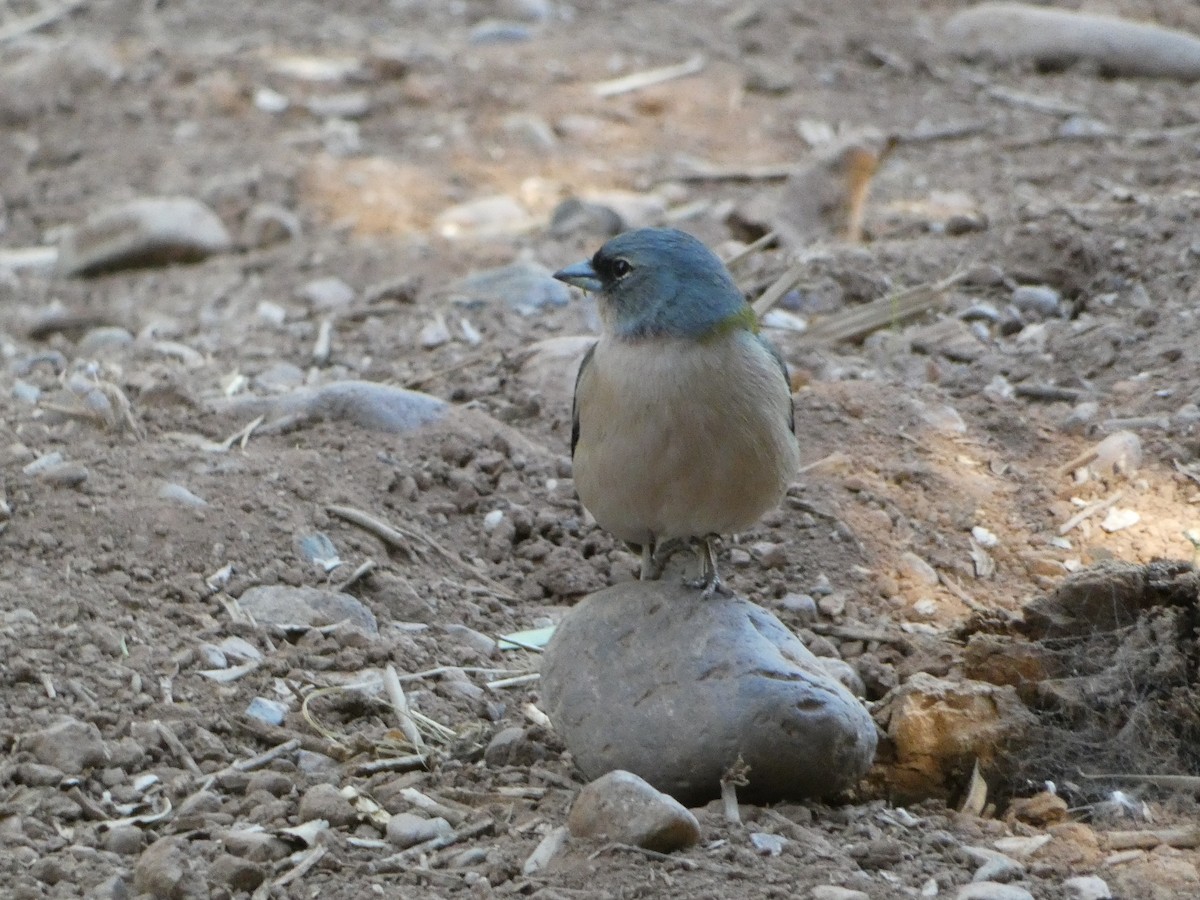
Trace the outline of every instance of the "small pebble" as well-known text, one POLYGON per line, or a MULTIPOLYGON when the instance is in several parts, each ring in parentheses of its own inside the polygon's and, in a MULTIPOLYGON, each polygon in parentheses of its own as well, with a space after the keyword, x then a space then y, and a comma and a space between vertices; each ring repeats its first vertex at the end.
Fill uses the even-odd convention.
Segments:
POLYGON ((779 856, 782 852, 787 843, 786 839, 776 834, 761 832, 751 832, 749 838, 751 845, 758 854, 765 856, 779 856))
POLYGON ((787 593, 779 602, 781 608, 794 615, 802 622, 811 622, 817 619, 817 605, 815 599, 810 594, 787 593))
POLYGON ((834 885, 821 885, 813 888, 810 895, 813 900, 870 900, 869 895, 864 892, 834 885))
POLYGON ((1113 507, 1099 525, 1105 531, 1111 533, 1127 529, 1139 523, 1141 519, 1140 514, 1134 510, 1125 508, 1113 507))
POLYGON ((286 718, 287 712, 287 706, 277 701, 256 696, 248 705, 245 710, 246 715, 272 725, 282 725, 286 718))
POLYGON ((345 827, 357 821, 359 815, 351 804, 333 784, 317 783, 308 789, 301 797, 298 808, 298 818, 301 823, 317 820, 326 820, 332 827, 345 827))
POLYGON ((974 526, 971 530, 972 537, 980 547, 987 549, 995 548, 999 543, 998 537, 992 532, 981 526, 974 526))
POLYGON ((1058 315, 1061 302, 1061 296, 1059 292, 1047 286, 1019 286, 1012 292, 1012 303, 1023 312, 1032 313, 1045 318, 1058 315))
POLYGON ((565 827, 558 827, 551 830, 539 843, 533 852, 524 862, 522 868, 522 874, 528 877, 544 869, 563 848, 568 841, 570 833, 569 829, 565 827))
POLYGON ((483 523, 483 527, 484 531, 490 533, 500 526, 504 519, 504 511, 496 509, 489 512, 484 516, 483 523))
POLYGON ((1071 900, 1111 900, 1113 895, 1107 883, 1100 877, 1093 875, 1068 878, 1063 884, 1064 891, 1071 900))
POLYGON ((971 883, 960 888, 956 896, 956 900, 1034 900, 1033 895, 1027 890, 1018 886, 985 881, 971 883))
POLYGON ((423 349, 434 349, 448 343, 453 339, 443 315, 439 314, 422 328, 418 336, 418 342, 423 349))
POLYGON ((355 290, 340 278, 331 276, 313 280, 301 286, 296 295, 316 311, 329 312, 343 310, 355 299, 355 290))
POLYGON ((570 833, 578 837, 629 844, 661 852, 670 852, 697 844, 700 836, 699 824, 694 815, 673 798, 655 789, 642 779, 626 771, 617 770, 600 777, 583 788, 572 805, 568 818, 570 833))
POLYGON ((181 485, 174 483, 165 483, 160 488, 158 494, 159 498, 195 508, 200 508, 208 505, 206 501, 181 485))
POLYGON ((441 817, 427 818, 412 813, 402 812, 392 816, 388 821, 386 831, 387 840, 395 846, 402 849, 453 833, 453 828, 447 820, 441 817))

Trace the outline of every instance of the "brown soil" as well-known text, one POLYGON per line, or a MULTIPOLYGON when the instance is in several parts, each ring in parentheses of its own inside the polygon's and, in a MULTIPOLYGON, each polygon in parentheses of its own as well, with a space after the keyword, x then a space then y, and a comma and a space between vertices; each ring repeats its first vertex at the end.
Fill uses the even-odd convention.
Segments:
MULTIPOLYGON (((595 235, 551 236, 544 227, 489 240, 445 240, 433 225, 448 206, 497 193, 516 197, 538 222, 571 193, 623 189, 699 206, 679 224, 725 252, 732 236, 725 214, 765 187, 741 180, 684 181, 688 157, 735 168, 800 161, 810 153, 795 124, 807 120, 910 136, 966 125, 963 137, 899 141, 873 182, 863 245, 830 243, 792 297, 801 314, 829 312, 973 267, 939 314, 850 345, 814 349, 793 333, 771 332, 797 376, 796 414, 807 471, 800 487, 723 561, 732 587, 774 611, 821 652, 855 664, 873 701, 917 669, 961 675, 964 627, 979 610, 1015 613, 1073 569, 1104 560, 1193 559, 1186 531, 1198 525, 1200 346, 1194 85, 967 65, 939 52, 933 37, 955 2, 759 4, 751 16, 736 1, 549 3, 550 18, 520 42, 475 45, 468 37, 481 20, 534 3, 375 3, 134 4, 94 0, 49 28, 0 48, 0 244, 38 246, 100 207, 142 195, 191 195, 211 205, 235 235, 256 203, 280 203, 300 216, 296 240, 177 266, 80 279, 0 271, 0 472, 11 514, 0 540, 0 747, 0 893, 14 897, 76 897, 116 876, 131 887, 140 847, 113 849, 98 819, 133 799, 132 780, 153 772, 178 810, 207 775, 294 737, 346 764, 313 773, 287 755, 270 766, 291 780, 278 797, 218 778, 210 806, 142 825, 143 841, 182 835, 197 897, 245 893, 216 874, 222 828, 253 822, 272 830, 301 822, 298 800, 314 782, 356 787, 399 812, 405 785, 461 805, 488 829, 397 874, 374 874, 380 830, 366 821, 332 829, 323 858, 272 896, 794 897, 819 884, 845 884, 875 897, 914 896, 933 877, 949 897, 976 868, 958 848, 1038 828, 953 812, 964 784, 902 814, 872 788, 842 804, 745 809, 745 826, 728 826, 716 806, 701 812, 702 845, 668 861, 574 844, 547 871, 526 877, 520 866, 548 829, 562 825, 577 780, 559 742, 536 719, 537 683, 484 690, 486 668, 528 672, 537 661, 524 651, 492 653, 448 624, 492 636, 551 623, 584 593, 635 573, 635 560, 590 521, 573 496, 568 455, 569 373, 544 379, 520 368, 522 350, 541 338, 589 332, 594 316, 583 302, 525 317, 505 309, 449 307, 439 289, 460 276, 525 257, 556 268, 593 252, 595 235), (348 377, 408 385, 490 414, 512 431, 454 428, 402 439, 331 423, 251 438, 223 453, 197 449, 196 436, 221 442, 244 424, 211 411, 233 375, 270 378, 283 362, 316 382, 348 377), (294 705, 283 729, 254 728, 243 714, 249 701, 349 683, 390 662, 402 673, 464 668, 407 682, 412 706, 454 731, 434 772, 361 776, 356 765, 402 749, 385 701, 335 691, 309 704, 322 736, 294 705), (376 568, 349 588, 379 616, 382 638, 366 642, 338 632, 282 635, 233 622, 227 601, 255 584, 335 585, 368 559, 376 568), (106 324, 187 346, 193 355, 136 346, 89 371, 129 398, 132 421, 110 427, 53 409, 76 402, 61 385, 80 366, 79 338, 106 324), (61 784, 40 784, 19 739, 66 715, 91 723, 125 756, 61 784), (1141 469, 1075 483, 1062 466, 1129 418, 1144 444, 1141 469), (985 326, 982 340, 954 315, 984 301, 1004 312, 1014 284, 1047 284, 1063 294, 1063 316, 985 326), (335 319, 332 356, 316 368, 311 353, 323 317, 298 290, 333 275, 359 294, 335 319), (233 635, 257 645, 267 663, 229 685, 207 680, 201 646, 233 635), (700 52, 702 73, 609 99, 590 91, 594 82, 683 60, 700 52), (431 538, 406 556, 330 513, 331 503, 358 508, 431 538), (1140 522, 1109 534, 1099 513, 1058 541, 1058 530, 1081 506, 1119 491, 1140 522), (285 56, 365 60, 359 73, 329 84, 279 74, 285 56), (303 104, 365 93, 355 146, 303 104), (986 226, 953 234, 931 224, 945 193, 962 194, 986 226), (78 485, 23 473, 30 461, 53 450, 88 470, 78 485), (328 576, 299 557, 298 540, 325 532, 345 563, 328 576), (814 591, 825 577, 834 593, 811 629, 784 597, 814 591), (1110 133, 1087 140, 1058 136, 1067 115, 1028 98, 1108 124, 1110 133), (520 754, 484 759, 490 736, 512 724, 529 729, 520 754), (759 856, 746 832, 771 831, 790 839, 780 857, 759 856), (971 558, 974 525, 994 533, 993 572, 971 558), (443 311, 455 339, 423 350, 418 334, 443 311), (921 650, 854 638, 853 628, 906 633, 921 650), (163 483, 181 484, 208 502, 197 509, 159 496, 163 483), (371 287, 403 277, 410 290, 399 300, 368 301, 371 287), (1090 424, 1062 427, 1075 398, 1100 404, 1090 424), (292 101, 281 114, 255 106, 264 87, 292 101), (549 146, 513 115, 533 116, 553 129, 549 146), (504 509, 513 528, 489 534, 483 517, 504 509), (16 379, 42 389, 38 405, 13 396, 16 379), (944 577, 930 584, 903 554, 915 554, 944 577), (165 723, 188 752, 173 751, 153 722, 165 723), (233 573, 219 593, 206 582, 227 564, 233 573), (477 348, 462 338, 462 316, 483 336, 477 348), (264 301, 286 312, 281 325, 259 311, 264 301)), ((1200 853, 1160 849, 1107 868, 1090 829, 1059 826, 1048 849, 1026 862, 1036 897, 1061 897, 1064 878, 1099 871, 1122 897, 1194 897, 1200 853)), ((1183 0, 1126 0, 1108 7, 1200 33, 1200 8, 1183 0)), ((1145 793, 1156 826, 1194 822, 1191 795, 1145 793)), ((755 262, 761 284, 787 267, 780 251, 755 262)), ((296 860, 260 871, 277 878, 296 860)), ((1115 817, 1094 827, 1136 827, 1115 817)))

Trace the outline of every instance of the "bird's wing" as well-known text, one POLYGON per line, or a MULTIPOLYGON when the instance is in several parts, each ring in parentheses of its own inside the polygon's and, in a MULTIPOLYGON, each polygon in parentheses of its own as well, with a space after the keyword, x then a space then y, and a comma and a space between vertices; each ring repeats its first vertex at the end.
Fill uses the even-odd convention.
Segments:
POLYGON ((775 345, 756 332, 755 337, 774 359, 780 370, 783 378, 788 387, 789 399, 788 409, 789 413, 789 429, 795 434, 794 411, 794 403, 791 399, 791 382, 786 363, 775 345))
POLYGON ((592 344, 586 352, 582 360, 576 378, 572 406, 572 427, 570 447, 572 459, 580 436, 580 420, 578 406, 578 394, 579 384, 585 370, 592 361, 596 345, 592 344))

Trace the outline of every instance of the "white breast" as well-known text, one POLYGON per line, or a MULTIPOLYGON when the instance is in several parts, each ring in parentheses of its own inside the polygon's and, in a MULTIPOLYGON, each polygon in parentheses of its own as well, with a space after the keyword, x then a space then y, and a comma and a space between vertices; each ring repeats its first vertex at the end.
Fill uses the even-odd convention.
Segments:
POLYGON ((748 527, 778 503, 798 468, 798 446, 789 426, 791 394, 775 359, 749 332, 736 332, 708 342, 677 340, 633 342, 602 338, 579 382, 577 398, 580 432, 574 460, 575 483, 581 500, 603 528, 632 543, 737 532, 748 527))

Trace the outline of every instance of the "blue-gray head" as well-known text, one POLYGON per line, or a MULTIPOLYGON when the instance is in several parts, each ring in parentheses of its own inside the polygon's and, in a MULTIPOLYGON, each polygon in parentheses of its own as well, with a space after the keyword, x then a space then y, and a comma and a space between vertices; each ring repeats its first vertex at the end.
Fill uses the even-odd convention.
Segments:
POLYGON ((618 337, 635 338, 659 336, 701 338, 729 328, 753 327, 755 316, 720 259, 695 237, 676 229, 648 228, 624 232, 605 243, 592 258, 555 272, 556 279, 599 294, 600 313, 607 327, 618 337))

